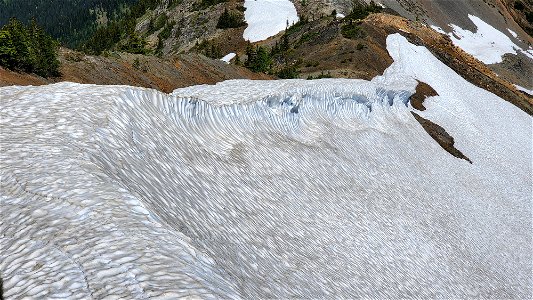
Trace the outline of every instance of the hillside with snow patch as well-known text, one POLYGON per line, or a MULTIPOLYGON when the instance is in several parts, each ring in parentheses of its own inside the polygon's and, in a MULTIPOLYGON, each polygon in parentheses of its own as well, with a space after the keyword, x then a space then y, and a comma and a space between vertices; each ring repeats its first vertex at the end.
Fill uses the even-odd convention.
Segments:
POLYGON ((6 298, 149 298, 201 297, 206 298, 356 298, 438 297, 531 298, 531 201, 532 117, 493 94, 470 84, 433 56, 426 48, 410 44, 398 34, 387 37, 387 48, 394 62, 382 75, 370 81, 345 79, 261 81, 236 80, 175 90, 171 95, 141 88, 62 83, 40 87, 0 87, 1 239, 0 267, 6 298), (408 97, 414 92, 418 80, 427 83, 439 94, 424 101, 425 110, 417 113, 443 127, 455 140, 455 146, 473 162, 453 157, 436 143, 413 117, 408 97))
POLYGON ((299 20, 295 6, 291 1, 287 0, 244 0, 245 14, 245 20, 248 25, 244 32, 243 37, 246 41, 254 42, 261 41, 275 35, 295 23, 299 20))

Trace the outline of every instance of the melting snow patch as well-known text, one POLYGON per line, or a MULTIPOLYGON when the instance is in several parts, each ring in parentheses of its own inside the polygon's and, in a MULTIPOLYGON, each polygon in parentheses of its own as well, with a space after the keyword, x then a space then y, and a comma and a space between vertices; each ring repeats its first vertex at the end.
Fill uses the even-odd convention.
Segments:
POLYGON ((530 49, 522 51, 522 53, 531 59, 533 59, 533 49, 530 49))
POLYGON ((430 25, 431 28, 436 31, 442 34, 446 34, 446 33, 443 29, 439 27, 434 25, 430 25))
POLYGON ((244 32, 243 37, 246 40, 253 42, 264 40, 286 29, 287 25, 291 25, 299 20, 294 4, 288 0, 245 0, 244 7, 246 8, 245 15, 245 19, 248 25, 244 32))
POLYGON ((502 62, 502 56, 507 53, 516 54, 520 47, 513 43, 507 35, 499 31, 476 16, 469 15, 470 20, 477 26, 477 31, 474 33, 468 30, 463 29, 456 25, 450 24, 454 32, 449 34, 454 44, 481 61, 486 64, 493 64, 502 62))
POLYGON ((230 62, 236 55, 235 53, 230 53, 228 54, 222 58, 220 59, 223 61, 229 64, 230 62))
POLYGON ((515 38, 519 37, 518 36, 517 33, 508 28, 507 30, 508 30, 511 35, 515 38))
POLYGON ((517 90, 522 91, 530 95, 533 95, 533 90, 528 89, 518 85, 514 84, 514 86, 515 86, 517 90))

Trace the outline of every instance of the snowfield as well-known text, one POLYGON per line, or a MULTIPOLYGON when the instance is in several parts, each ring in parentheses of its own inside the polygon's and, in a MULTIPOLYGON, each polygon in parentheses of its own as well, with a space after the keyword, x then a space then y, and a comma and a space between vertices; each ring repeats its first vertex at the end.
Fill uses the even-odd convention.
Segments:
POLYGON ((61 83, 39 87, 0 87, 0 170, 1 174, 0 265, 6 298, 165 298, 190 297, 213 298, 393 298, 414 297, 463 298, 467 297, 531 299, 532 118, 504 100, 465 81, 423 47, 413 45, 397 33, 386 40, 393 63, 382 76, 369 81, 337 79, 265 81, 230 80, 213 86, 198 86, 177 90, 170 95, 142 88, 61 83), (424 101, 427 110, 417 113, 445 128, 455 138, 455 146, 472 160, 471 164, 444 151, 412 116, 408 98, 414 91, 418 80, 428 83, 440 94, 424 101))
POLYGON ((255 42, 264 40, 279 33, 287 28, 287 25, 291 25, 299 20, 295 6, 291 1, 287 0, 244 0, 245 14, 245 20, 248 25, 243 34, 243 38, 251 42, 255 42))
MULTIPOLYGON (((468 30, 463 29, 456 25, 450 23, 450 26, 453 30, 453 32, 448 34, 455 45, 459 47, 479 60, 486 64, 493 64, 503 62, 502 56, 507 53, 515 54, 519 51, 533 59, 533 55, 526 51, 522 51, 520 47, 515 44, 507 35, 501 32, 479 18, 472 15, 467 15, 475 25, 478 30, 474 33, 468 30)), ((441 29, 433 25, 432 28, 439 32, 443 33, 441 29)), ((515 33, 508 29, 511 34, 516 38, 516 33, 515 33)))

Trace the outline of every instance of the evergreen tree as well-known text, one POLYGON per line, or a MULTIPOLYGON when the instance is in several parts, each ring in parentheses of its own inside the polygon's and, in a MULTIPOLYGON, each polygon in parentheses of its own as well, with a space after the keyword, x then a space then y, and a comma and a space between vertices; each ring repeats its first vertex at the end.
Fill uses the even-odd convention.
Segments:
POLYGON ((58 42, 54 40, 51 36, 47 35, 42 28, 38 26, 35 20, 32 21, 29 27, 29 31, 33 41, 34 45, 35 53, 37 58, 34 64, 35 73, 40 74, 46 76, 55 76, 59 75, 59 62, 57 58, 58 42))
POLYGON ((235 12, 229 12, 227 8, 226 7, 224 11, 220 16, 216 27, 219 28, 223 29, 228 28, 237 28, 242 26, 246 24, 242 15, 242 14, 235 12))
POLYGON ((134 32, 129 37, 125 44, 122 46, 121 50, 129 53, 138 54, 144 54, 148 53, 146 47, 145 49, 146 43, 145 39, 134 32))
POLYGON ((14 58, 17 57, 17 50, 14 45, 12 37, 10 31, 3 29, 0 32, 0 65, 8 68, 12 68, 15 65, 14 58))
POLYGON ((33 20, 29 26, 26 26, 21 22, 12 17, 9 22, 0 29, 0 64, 9 69, 33 73, 46 77, 59 75, 59 62, 57 58, 58 46, 58 42, 50 36, 33 20))
POLYGON ((251 48, 247 48, 247 52, 248 58, 246 62, 246 66, 250 69, 255 72, 262 72, 266 73, 270 70, 272 63, 272 59, 269 52, 262 46, 258 46, 256 49, 251 48))

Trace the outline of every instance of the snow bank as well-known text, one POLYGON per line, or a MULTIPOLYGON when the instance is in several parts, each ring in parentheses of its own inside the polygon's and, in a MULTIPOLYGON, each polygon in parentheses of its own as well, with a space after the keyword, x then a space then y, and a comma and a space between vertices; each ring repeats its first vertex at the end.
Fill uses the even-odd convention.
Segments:
POLYGON ((245 19, 248 25, 244 32, 243 37, 246 40, 253 42, 264 40, 286 29, 287 25, 291 25, 299 20, 294 4, 288 0, 245 0, 244 7, 246 8, 245 15, 245 19))
POLYGON ((494 95, 469 83, 439 61, 426 48, 414 46, 398 34, 387 38, 387 47, 394 62, 383 75, 372 80, 262 81, 235 80, 213 85, 179 89, 169 95, 141 88, 63 83, 38 87, 0 87, 0 208, 2 212, 0 265, 6 298, 218 298, 466 298, 531 298, 531 159, 532 117, 494 95), (425 100, 426 111, 418 113, 443 127, 455 138, 457 146, 474 164, 455 158, 435 143, 413 117, 407 99, 415 89, 417 79, 430 84, 440 95, 425 100))
POLYGON ((502 63, 502 56, 507 53, 516 54, 520 47, 513 43, 509 37, 496 29, 479 18, 473 15, 469 15, 470 20, 476 25, 477 31, 474 33, 468 30, 463 29, 456 25, 450 24, 454 32, 449 34, 454 44, 458 46, 479 60, 486 64, 502 63))

